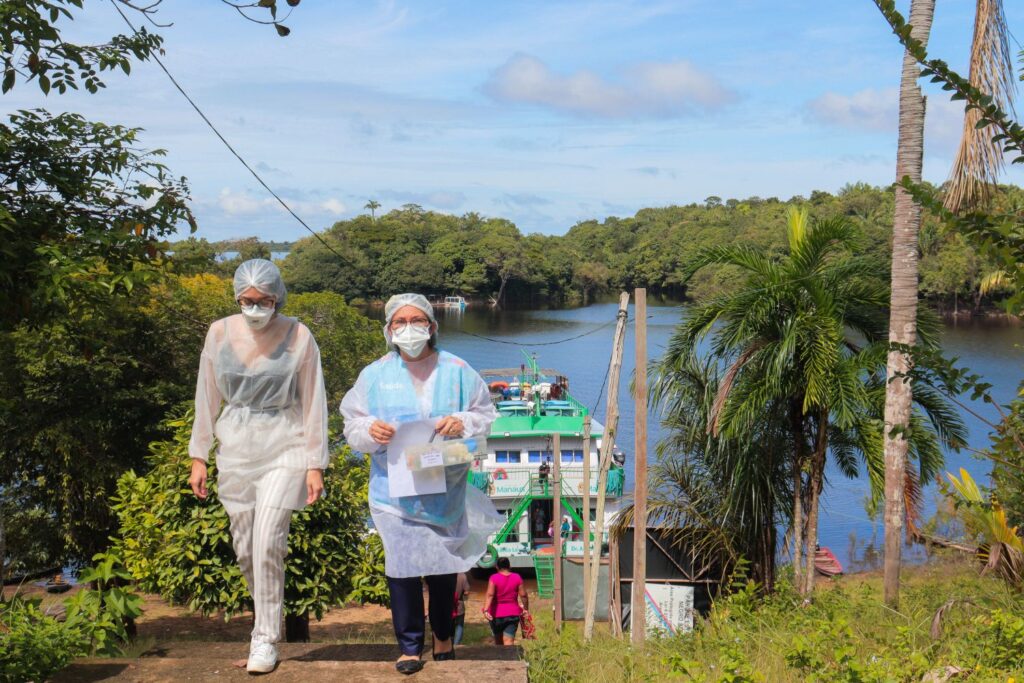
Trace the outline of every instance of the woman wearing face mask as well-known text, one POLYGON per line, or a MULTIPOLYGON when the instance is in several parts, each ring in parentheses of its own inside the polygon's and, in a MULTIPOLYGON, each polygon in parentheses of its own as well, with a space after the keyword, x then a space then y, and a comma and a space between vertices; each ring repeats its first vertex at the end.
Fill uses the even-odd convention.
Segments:
POLYGON ((383 541, 394 629, 401 653, 395 668, 407 675, 422 670, 421 654, 424 647, 424 607, 421 577, 425 580, 429 594, 429 618, 434 640, 432 650, 434 660, 454 659, 452 615, 457 573, 468 571, 486 550, 486 538, 504 522, 484 493, 467 485, 468 464, 444 467, 445 493, 391 498, 389 493, 387 448, 399 424, 429 418, 440 437, 486 436, 497 414, 490 400, 487 385, 463 359, 437 349, 437 325, 431 304, 420 294, 395 295, 386 303, 384 334, 392 351, 365 368, 341 404, 346 439, 354 449, 372 454, 369 501, 373 522, 383 541))
POLYGON ((211 324, 201 356, 195 403, 195 418, 189 448, 192 464, 190 484, 197 497, 207 498, 207 461, 213 438, 217 438, 218 497, 229 516, 234 549, 254 602, 254 621, 247 668, 252 674, 272 671, 276 665, 284 592, 284 561, 292 512, 316 501, 323 493, 323 469, 328 465, 326 400, 319 350, 309 330, 302 323, 278 313, 287 295, 278 268, 270 261, 258 259, 243 262, 234 273, 233 290, 241 312, 211 324))

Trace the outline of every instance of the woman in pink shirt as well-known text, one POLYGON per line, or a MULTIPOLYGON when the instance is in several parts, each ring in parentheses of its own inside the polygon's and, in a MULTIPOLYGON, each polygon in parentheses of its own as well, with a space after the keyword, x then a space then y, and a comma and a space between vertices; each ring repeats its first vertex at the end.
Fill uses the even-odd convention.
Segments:
POLYGON ((496 645, 514 646, 516 630, 519 624, 521 615, 528 612, 528 596, 522 578, 510 570, 510 561, 506 556, 497 560, 496 566, 498 571, 490 577, 484 603, 483 613, 490 622, 496 645))

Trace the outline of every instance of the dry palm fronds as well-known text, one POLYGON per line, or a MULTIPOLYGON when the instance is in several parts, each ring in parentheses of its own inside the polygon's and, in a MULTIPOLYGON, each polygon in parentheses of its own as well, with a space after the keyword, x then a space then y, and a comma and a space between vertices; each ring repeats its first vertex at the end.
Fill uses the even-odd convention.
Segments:
POLYGON ((974 605, 973 601, 965 599, 953 598, 942 605, 935 613, 931 622, 930 635, 933 640, 939 639, 942 634, 942 627, 943 621, 954 606, 959 605, 970 606, 974 605))
POLYGON ((995 542, 987 547, 979 548, 979 557, 985 564, 981 574, 993 573, 1000 577, 1008 584, 1018 589, 1024 588, 1024 553, 1014 544, 999 542, 995 542))
POLYGON ((921 517, 921 511, 923 503, 923 493, 918 472, 908 460, 906 467, 904 482, 904 496, 907 537, 908 544, 919 531, 917 524, 921 517))
MULTIPOLYGON (((969 82, 992 97, 992 103, 1004 111, 1013 111, 1014 75, 1013 60, 1008 41, 1008 30, 1001 0, 977 0, 977 4, 970 60, 969 82)), ((976 108, 966 112, 961 140, 951 173, 945 203, 948 209, 957 213, 987 200, 996 182, 1003 163, 1003 154, 1000 144, 991 140, 996 131, 989 127, 977 128, 983 113, 976 108)))

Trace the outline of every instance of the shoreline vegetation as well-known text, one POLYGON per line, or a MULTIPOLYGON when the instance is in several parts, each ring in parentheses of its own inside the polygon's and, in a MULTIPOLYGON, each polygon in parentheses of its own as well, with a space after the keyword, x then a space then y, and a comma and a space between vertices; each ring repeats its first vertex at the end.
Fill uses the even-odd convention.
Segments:
MULTIPOLYGON (((710 246, 746 246, 775 259, 786 254, 785 220, 790 208, 805 208, 813 220, 844 216, 855 226, 860 254, 880 264, 889 264, 894 190, 853 182, 833 194, 816 190, 809 197, 725 199, 711 195, 703 203, 642 209, 633 216, 581 221, 560 235, 524 234, 510 220, 467 213, 460 216, 430 211, 411 203, 377 216, 363 215, 336 223, 317 234, 333 251, 312 236, 293 242, 264 242, 252 237, 212 242, 192 237, 167 244, 180 273, 215 272, 228 275, 241 260, 288 252, 278 261, 293 292, 332 291, 354 305, 375 305, 396 290, 420 291, 429 295, 461 294, 477 306, 494 302, 509 308, 566 307, 586 305, 621 290, 646 287, 650 296, 683 303, 704 300, 730 291, 740 281, 735 267, 709 266, 690 278, 685 269, 695 254, 710 246)), ((960 235, 948 232, 937 217, 925 209, 921 233, 921 297, 950 321, 976 316, 1011 319, 1000 306, 1009 291, 990 281, 996 267, 960 235)), ((1024 204, 1024 189, 1009 185, 998 188, 994 206, 1009 207, 1024 204)))

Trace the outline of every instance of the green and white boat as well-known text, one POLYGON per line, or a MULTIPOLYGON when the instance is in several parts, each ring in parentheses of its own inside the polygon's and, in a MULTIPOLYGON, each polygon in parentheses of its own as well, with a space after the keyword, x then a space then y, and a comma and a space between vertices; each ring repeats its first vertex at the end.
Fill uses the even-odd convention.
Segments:
MULTIPOLYGON (((488 493, 498 510, 507 517, 506 523, 490 540, 487 554, 479 561, 482 567, 492 567, 498 556, 508 557, 514 567, 535 567, 534 556, 552 553, 554 533, 559 533, 563 522, 552 519, 555 491, 552 484, 554 463, 553 436, 559 434, 562 515, 571 517, 571 529, 563 535, 563 551, 566 556, 582 556, 583 467, 585 457, 590 463, 591 520, 595 518, 596 499, 599 477, 599 455, 605 427, 591 418, 589 449, 584 446, 584 421, 589 409, 569 393, 568 379, 556 370, 539 368, 535 358, 524 353, 525 361, 520 367, 485 370, 480 373, 488 384, 499 416, 488 435, 488 455, 476 462, 470 475, 471 482, 488 493)), ((620 510, 624 483, 623 453, 615 451, 606 486, 605 527, 620 510)))

